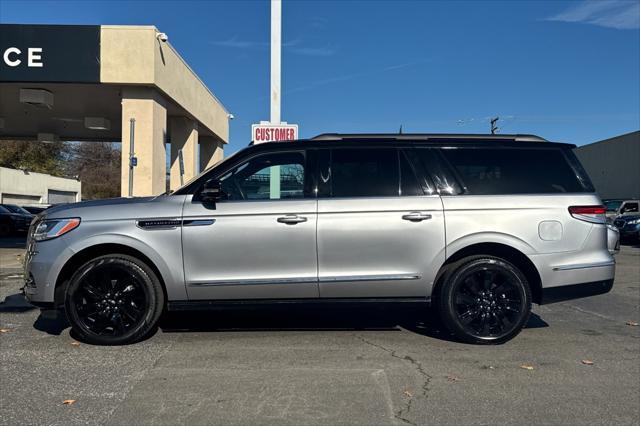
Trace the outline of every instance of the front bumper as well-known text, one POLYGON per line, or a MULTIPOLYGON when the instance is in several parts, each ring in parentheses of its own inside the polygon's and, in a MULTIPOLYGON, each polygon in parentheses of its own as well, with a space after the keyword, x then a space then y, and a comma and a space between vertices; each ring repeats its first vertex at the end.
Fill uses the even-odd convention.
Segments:
POLYGON ((28 238, 26 254, 24 264, 24 271, 25 283, 23 289, 25 297, 31 304, 41 307, 52 307, 55 301, 55 288, 57 278, 63 266, 73 253, 68 247, 64 236, 58 238, 37 243, 28 238))
POLYGON ((614 225, 619 232, 622 238, 639 237, 640 235, 640 223, 629 223, 630 218, 629 221, 623 217, 621 217, 614 220, 614 225))
POLYGON ((626 238, 636 237, 640 237, 640 225, 637 224, 632 226, 627 226, 619 230, 621 237, 626 238))

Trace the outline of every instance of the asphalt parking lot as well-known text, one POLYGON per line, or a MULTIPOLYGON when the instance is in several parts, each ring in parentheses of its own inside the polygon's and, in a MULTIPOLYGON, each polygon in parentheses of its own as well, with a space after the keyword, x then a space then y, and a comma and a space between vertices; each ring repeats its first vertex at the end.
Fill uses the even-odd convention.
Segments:
POLYGON ((576 424, 638 424, 640 420, 640 327, 633 325, 640 322, 640 247, 622 246, 613 291, 605 295, 536 308, 527 328, 514 340, 501 346, 480 347, 453 342, 419 311, 402 309, 386 310, 374 308, 288 309, 172 315, 164 319, 158 333, 142 343, 121 347, 98 347, 75 342, 63 317, 51 312, 43 313, 27 304, 18 293, 21 282, 19 243, 0 250, 0 366, 0 424, 332 424, 488 424, 511 423, 576 424))

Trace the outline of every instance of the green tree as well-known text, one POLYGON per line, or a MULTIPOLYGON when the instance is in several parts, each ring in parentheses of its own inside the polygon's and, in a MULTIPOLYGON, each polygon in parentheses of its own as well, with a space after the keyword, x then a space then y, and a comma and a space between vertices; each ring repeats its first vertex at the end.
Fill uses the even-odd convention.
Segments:
POLYGON ((56 176, 66 176, 66 166, 70 151, 70 144, 62 141, 47 143, 35 141, 11 140, 0 141, 0 166, 17 169, 27 170, 32 172, 50 174, 56 176))

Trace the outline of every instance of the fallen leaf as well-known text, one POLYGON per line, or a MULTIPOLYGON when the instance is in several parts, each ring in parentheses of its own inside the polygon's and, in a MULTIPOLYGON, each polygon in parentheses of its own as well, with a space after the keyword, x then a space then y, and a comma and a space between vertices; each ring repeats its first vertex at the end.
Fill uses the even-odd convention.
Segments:
POLYGON ((587 365, 593 365, 594 363, 593 361, 585 359, 584 358, 581 362, 582 364, 587 365))
POLYGON ((405 394, 403 395, 407 395, 406 396, 411 398, 413 396, 412 393, 407 390, 406 389, 403 393, 405 394))
POLYGON ((631 326, 637 326, 640 324, 637 322, 633 321, 630 321, 626 322, 626 325, 631 326))
POLYGON ((528 370, 534 370, 534 366, 528 364, 524 364, 520 366, 520 368, 528 370))
POLYGON ((79 342, 75 341, 70 344, 73 346, 79 346, 80 344, 79 342))
POLYGON ((9 332, 9 329, 1 328, 0 329, 0 333, 5 333, 9 332))
POLYGON ((447 380, 451 382, 455 382, 460 380, 457 376, 449 375, 448 377, 447 375, 447 380))
POLYGON ((75 403, 77 401, 73 399, 68 399, 63 401, 63 405, 71 405, 75 403))

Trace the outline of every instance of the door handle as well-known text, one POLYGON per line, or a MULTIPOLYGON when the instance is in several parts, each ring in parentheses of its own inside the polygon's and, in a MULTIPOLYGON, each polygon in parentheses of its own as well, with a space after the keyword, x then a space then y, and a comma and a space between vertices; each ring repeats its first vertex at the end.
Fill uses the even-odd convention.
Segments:
POLYGON ((403 215, 401 219, 411 221, 413 222, 417 222, 430 219, 431 219, 433 215, 421 212, 411 212, 411 213, 403 215))
POLYGON ((287 216, 277 218, 277 222, 281 223, 290 224, 292 225, 308 221, 306 217, 304 217, 296 215, 285 215, 287 216))

